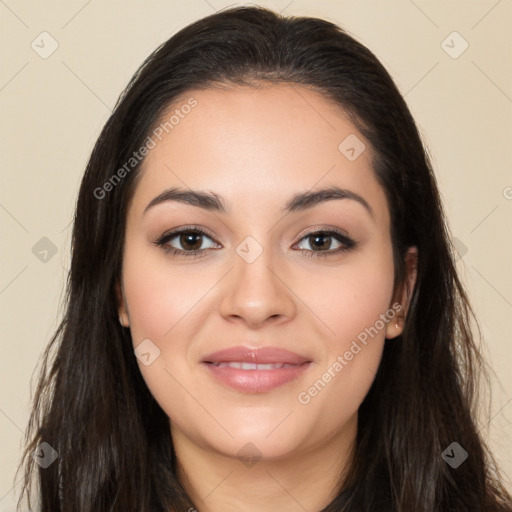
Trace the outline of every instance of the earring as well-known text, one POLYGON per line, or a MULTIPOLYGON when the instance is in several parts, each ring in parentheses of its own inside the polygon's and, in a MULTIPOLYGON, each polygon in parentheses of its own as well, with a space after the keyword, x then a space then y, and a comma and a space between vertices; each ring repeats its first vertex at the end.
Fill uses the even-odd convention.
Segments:
POLYGON ((403 315, 399 315, 396 320, 395 326, 398 330, 400 327, 400 323, 401 325, 402 321, 405 321, 405 317, 403 315))

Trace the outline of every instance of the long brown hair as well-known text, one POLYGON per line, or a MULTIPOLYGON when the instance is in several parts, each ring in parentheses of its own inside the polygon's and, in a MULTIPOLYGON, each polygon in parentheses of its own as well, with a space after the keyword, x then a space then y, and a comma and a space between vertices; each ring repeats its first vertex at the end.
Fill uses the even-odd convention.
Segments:
POLYGON ((418 247, 417 278, 402 336, 386 345, 376 379, 360 407, 355 461, 336 498, 322 512, 385 512, 512 511, 512 499, 503 486, 492 457, 476 426, 478 377, 487 371, 470 326, 475 319, 455 268, 453 251, 434 174, 409 109, 386 70, 372 53, 333 23, 309 17, 283 17, 265 8, 244 7, 225 10, 195 22, 177 33, 146 59, 127 86, 100 135, 88 163, 79 192, 72 238, 72 260, 67 287, 65 316, 44 354, 27 435, 27 444, 22 463, 25 469, 24 492, 30 501, 31 476, 38 476, 38 496, 41 512, 180 511, 199 506, 190 500, 176 476, 176 459, 167 417, 147 389, 136 362, 129 331, 118 323, 115 286, 120 277, 127 206, 135 188, 140 162, 104 194, 97 192, 140 148, 166 107, 188 91, 224 84, 293 83, 313 88, 343 108, 374 149, 374 173, 386 193, 390 212, 397 289, 406 283, 404 255, 410 246, 418 247), (31 454, 45 442, 59 455, 52 465, 37 467, 31 454), (454 441, 470 455, 455 469, 441 455, 454 441))

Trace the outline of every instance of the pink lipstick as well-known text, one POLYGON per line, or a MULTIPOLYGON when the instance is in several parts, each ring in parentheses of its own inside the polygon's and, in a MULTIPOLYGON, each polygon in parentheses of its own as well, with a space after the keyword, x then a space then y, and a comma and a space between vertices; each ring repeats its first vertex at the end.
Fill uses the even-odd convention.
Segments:
POLYGON ((312 361, 295 353, 275 347, 264 347, 256 349, 240 346, 222 350, 208 355, 203 358, 203 363, 215 378, 225 385, 239 391, 250 393, 261 393, 270 391, 296 379, 302 375, 310 365, 312 361))

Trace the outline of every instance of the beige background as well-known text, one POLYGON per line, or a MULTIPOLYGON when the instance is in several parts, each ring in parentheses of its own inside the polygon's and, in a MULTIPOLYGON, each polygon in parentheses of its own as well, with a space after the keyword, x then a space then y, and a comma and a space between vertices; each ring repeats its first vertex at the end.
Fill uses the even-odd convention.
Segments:
MULTIPOLYGON (((192 21, 232 4, 223 0, 151 1, 74 0, 70 1, 0 0, 1 38, 0 100, 1 116, 1 156, 0 221, 3 245, 0 273, 0 306, 2 318, 0 417, 0 512, 12 511, 17 490, 13 481, 29 410, 31 376, 56 324, 65 276, 69 263, 70 222, 78 186, 88 155, 120 92, 144 58, 163 41, 192 21), (48 237, 58 252, 43 263, 31 250, 42 237, 48 237), (37 37, 45 30, 59 43, 56 51, 44 60, 30 45, 35 39, 39 52, 51 50, 49 35, 37 37)), ((340 24, 373 51, 392 74, 415 116, 433 159, 453 234, 463 257, 458 263, 486 337, 486 353, 502 384, 494 386, 490 425, 481 425, 505 471, 512 477, 512 371, 512 346, 510 320, 512 311, 511 232, 512 206, 512 43, 512 2, 508 0, 449 1, 408 0, 390 1, 326 1, 274 0, 259 3, 287 14, 320 16, 340 24), (455 59, 466 43, 469 47, 455 59)))

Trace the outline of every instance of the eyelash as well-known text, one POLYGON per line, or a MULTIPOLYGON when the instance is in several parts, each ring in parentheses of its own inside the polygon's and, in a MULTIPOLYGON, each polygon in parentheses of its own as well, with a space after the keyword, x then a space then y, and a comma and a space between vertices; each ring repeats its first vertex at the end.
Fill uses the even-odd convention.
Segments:
MULTIPOLYGON (((196 234, 207 237, 213 241, 212 237, 203 230, 197 227, 185 227, 163 234, 160 238, 153 243, 162 249, 166 252, 174 256, 197 258, 209 249, 203 249, 187 251, 168 246, 168 242, 182 234, 196 234)), ((299 249, 300 252, 305 252, 308 257, 316 258, 321 257, 326 257, 346 252, 356 247, 357 243, 353 240, 341 232, 331 228, 328 230, 319 230, 308 233, 301 238, 298 243, 312 236, 321 234, 328 237, 334 238, 344 246, 334 250, 320 251, 313 251, 306 249, 299 249)))

